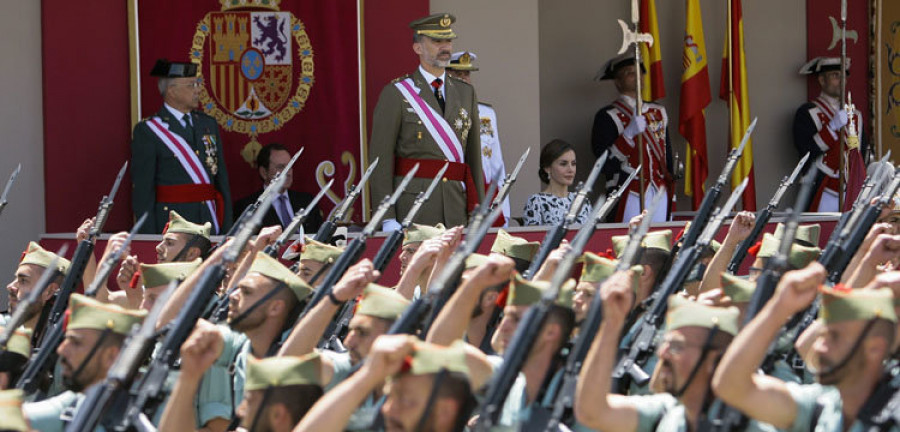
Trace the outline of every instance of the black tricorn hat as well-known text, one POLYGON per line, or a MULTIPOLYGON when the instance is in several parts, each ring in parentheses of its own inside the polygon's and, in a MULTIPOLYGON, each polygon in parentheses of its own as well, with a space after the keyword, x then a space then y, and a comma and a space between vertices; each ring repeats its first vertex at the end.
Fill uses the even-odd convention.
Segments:
POLYGON ((158 77, 172 78, 189 77, 193 77, 197 75, 197 64, 188 62, 170 62, 165 59, 158 59, 150 73, 151 76, 158 77))

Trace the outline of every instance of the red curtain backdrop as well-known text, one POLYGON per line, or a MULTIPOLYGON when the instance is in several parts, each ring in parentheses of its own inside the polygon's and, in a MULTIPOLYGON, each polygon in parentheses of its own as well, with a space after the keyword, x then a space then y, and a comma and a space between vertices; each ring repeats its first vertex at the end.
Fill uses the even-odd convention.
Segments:
MULTIPOLYGON (((130 89, 127 12, 125 2, 82 2, 77 5, 59 0, 44 0, 42 6, 44 96, 46 232, 73 232, 84 218, 94 215, 100 198, 110 188, 116 171, 130 156, 130 89)), ((330 161, 335 165, 335 200, 344 196, 344 187, 360 178, 360 151, 357 28, 357 0, 306 1, 284 0, 278 8, 293 14, 303 25, 313 52, 314 80, 303 109, 275 131, 258 134, 259 143, 281 142, 294 151, 305 145, 305 151, 295 167, 293 189, 313 193, 319 190, 315 173, 321 162, 330 161), (347 151, 354 157, 354 169, 341 159, 347 151)), ((407 23, 429 13, 428 0, 363 1, 367 121, 382 86, 394 78, 412 70, 416 63, 407 23)), ((198 23, 209 13, 222 11, 220 3, 214 0, 193 1, 157 0, 139 2, 142 116, 153 115, 162 103, 154 81, 147 76, 157 57, 173 60, 188 60, 198 23)), ((262 186, 254 168, 241 157, 241 151, 251 139, 248 135, 229 131, 221 126, 233 197, 237 200, 262 186)), ((105 232, 126 229, 131 226, 130 177, 125 177, 105 232)), ((323 210, 330 211, 334 203, 323 199, 323 210)), ((299 63, 294 63, 294 84, 298 75, 299 63)), ((208 37, 203 59, 210 55, 208 37)), ((359 204, 353 220, 360 220, 359 204)), ((297 42, 292 39, 292 49, 297 50, 297 42)))

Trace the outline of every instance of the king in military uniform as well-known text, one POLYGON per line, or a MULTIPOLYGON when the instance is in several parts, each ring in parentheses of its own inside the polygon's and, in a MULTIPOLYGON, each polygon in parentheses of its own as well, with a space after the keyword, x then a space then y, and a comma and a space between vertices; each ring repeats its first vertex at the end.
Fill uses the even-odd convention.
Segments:
POLYGON ((211 222, 214 233, 223 233, 229 229, 232 221, 231 200, 221 138, 217 123, 213 118, 195 110, 198 106, 201 82, 197 77, 197 65, 192 63, 173 63, 159 59, 150 74, 159 78, 158 87, 164 101, 163 107, 151 117, 143 120, 136 125, 133 132, 132 150, 133 210, 137 217, 147 212, 148 218, 140 233, 159 234, 168 220, 169 211, 174 210, 191 222, 198 223, 211 222))
POLYGON ((370 143, 370 161, 379 158, 379 165, 374 172, 370 184, 374 203, 391 193, 404 175, 418 163, 420 167, 416 175, 394 207, 388 210, 382 227, 386 230, 399 229, 398 219, 403 218, 411 207, 418 192, 425 190, 447 161, 450 166, 437 190, 423 206, 416 218, 417 223, 432 225, 442 223, 446 226, 464 225, 470 212, 484 194, 477 98, 472 86, 445 73, 451 57, 452 41, 456 36, 451 27, 456 18, 448 14, 437 14, 411 22, 410 26, 413 30, 413 49, 419 57, 420 65, 414 73, 396 79, 382 90, 373 115, 373 128, 370 143))

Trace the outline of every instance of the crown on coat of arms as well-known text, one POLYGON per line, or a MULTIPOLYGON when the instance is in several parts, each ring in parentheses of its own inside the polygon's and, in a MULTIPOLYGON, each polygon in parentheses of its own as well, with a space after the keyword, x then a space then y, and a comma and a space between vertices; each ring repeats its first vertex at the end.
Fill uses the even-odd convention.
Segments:
POLYGON ((222 6, 222 11, 233 10, 231 9, 254 8, 259 8, 270 9, 275 11, 279 11, 279 5, 282 0, 219 0, 222 6))

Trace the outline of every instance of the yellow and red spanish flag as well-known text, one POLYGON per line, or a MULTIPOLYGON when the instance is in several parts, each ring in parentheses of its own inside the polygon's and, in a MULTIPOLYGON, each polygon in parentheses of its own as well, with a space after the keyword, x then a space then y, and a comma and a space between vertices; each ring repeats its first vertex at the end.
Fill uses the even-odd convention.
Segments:
MULTIPOLYGON (((730 148, 735 148, 739 146, 743 136, 751 123, 744 44, 741 0, 728 0, 728 27, 726 31, 726 41, 723 54, 720 93, 720 98, 728 102, 730 113, 730 131, 729 140, 730 148)), ((752 140, 748 140, 742 156, 737 165, 732 175, 732 188, 736 187, 745 177, 749 178, 748 184, 743 194, 742 200, 743 210, 756 211, 755 192, 755 183, 753 171, 753 161, 752 140)))
POLYGON ((708 172, 705 113, 705 108, 711 103, 711 93, 707 62, 707 56, 699 0, 686 0, 686 12, 685 35, 683 47, 683 72, 681 80, 681 92, 679 112, 679 132, 687 140, 687 151, 685 175, 685 194, 692 197, 692 209, 697 210, 701 204, 705 190, 704 185, 708 172))
POLYGON ((660 99, 665 96, 665 91, 660 44, 657 15, 655 4, 655 0, 640 0, 639 32, 650 34, 653 38, 654 43, 651 48, 646 44, 640 44, 642 62, 646 73, 642 75, 642 99, 648 101, 652 101, 660 99))

